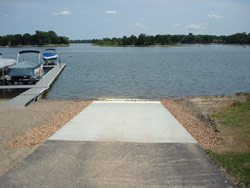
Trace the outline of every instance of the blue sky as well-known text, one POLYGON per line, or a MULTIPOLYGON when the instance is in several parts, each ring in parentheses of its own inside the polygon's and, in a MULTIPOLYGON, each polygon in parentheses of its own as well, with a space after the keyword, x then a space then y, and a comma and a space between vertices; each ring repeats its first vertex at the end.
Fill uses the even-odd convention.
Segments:
POLYGON ((189 34, 187 33, 200 34, 229 35, 239 32, 250 32, 250 0, 0 0, 0 35, 29 33, 33 35, 36 30, 46 31, 53 30, 59 35, 67 36, 71 39, 89 39, 96 38, 129 36, 132 34, 136 35, 143 33, 148 35, 165 34, 189 34))

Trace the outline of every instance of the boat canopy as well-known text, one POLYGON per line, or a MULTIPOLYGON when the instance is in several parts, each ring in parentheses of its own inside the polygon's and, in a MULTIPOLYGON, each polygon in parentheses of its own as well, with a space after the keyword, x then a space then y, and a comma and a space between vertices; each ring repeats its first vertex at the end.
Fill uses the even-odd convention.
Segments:
POLYGON ((10 74, 8 75, 13 76, 34 76, 34 69, 38 68, 41 65, 34 62, 24 61, 19 63, 18 63, 10 68, 10 74))
POLYGON ((47 49, 44 51, 56 51, 56 49, 50 48, 51 49, 47 49))
POLYGON ((25 51, 20 51, 19 54, 30 53, 36 53, 40 54, 40 51, 34 50, 23 50, 25 51))
POLYGON ((38 64, 40 64, 40 55, 41 57, 40 51, 36 50, 23 50, 25 51, 20 51, 17 56, 17 63, 19 64, 20 61, 19 60, 20 55, 26 53, 34 53, 38 54, 38 64))

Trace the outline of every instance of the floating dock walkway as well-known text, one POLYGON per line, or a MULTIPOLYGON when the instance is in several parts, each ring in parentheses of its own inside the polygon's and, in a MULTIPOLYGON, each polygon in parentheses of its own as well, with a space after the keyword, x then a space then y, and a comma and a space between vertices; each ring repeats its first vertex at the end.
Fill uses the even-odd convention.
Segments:
POLYGON ((4 86, 0 86, 0 89, 22 89, 28 88, 28 90, 22 93, 14 98, 3 104, 0 108, 1 109, 9 107, 13 107, 22 108, 26 106, 39 97, 43 92, 47 90, 56 78, 59 75, 66 65, 66 63, 62 63, 56 65, 35 85, 26 85, 4 86))

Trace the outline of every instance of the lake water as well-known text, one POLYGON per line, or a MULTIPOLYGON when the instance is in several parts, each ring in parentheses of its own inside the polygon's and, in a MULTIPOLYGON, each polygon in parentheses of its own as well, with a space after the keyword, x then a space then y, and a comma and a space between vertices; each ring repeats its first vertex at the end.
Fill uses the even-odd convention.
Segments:
MULTIPOLYGON (((162 97, 173 96, 192 96, 205 95, 228 94, 234 94, 238 92, 250 91, 250 46, 212 45, 197 45, 170 47, 100 47, 89 45, 72 45, 69 47, 63 47, 57 48, 61 55, 62 62, 67 62, 67 66, 45 96, 47 98, 133 98, 158 99, 162 97)), ((42 51, 44 48, 35 47, 33 48, 0 48, 0 51, 4 57, 15 58, 18 51, 26 49, 37 49, 42 51)))

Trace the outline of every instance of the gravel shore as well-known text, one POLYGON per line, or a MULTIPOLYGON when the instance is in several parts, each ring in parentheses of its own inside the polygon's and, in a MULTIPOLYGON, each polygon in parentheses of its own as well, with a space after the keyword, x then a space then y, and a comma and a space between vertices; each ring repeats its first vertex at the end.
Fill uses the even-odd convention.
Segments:
POLYGON ((219 131, 218 126, 214 120, 210 116, 210 114, 228 106, 232 105, 235 101, 240 100, 244 100, 244 96, 238 96, 214 96, 188 97, 174 98, 162 99, 162 103, 172 114, 187 130, 197 141, 203 149, 211 149, 218 145, 221 142, 222 138, 221 132, 219 131))
POLYGON ((212 124, 205 122, 203 122, 194 116, 192 115, 192 111, 186 107, 182 106, 178 104, 172 100, 168 99, 164 99, 163 98, 162 103, 172 114, 187 130, 197 141, 204 149, 210 149, 220 142, 220 133, 217 131, 215 129, 212 125, 212 124))
MULTIPOLYGON (((49 138, 54 133, 92 102, 91 100, 48 100, 42 99, 36 102, 23 109, 5 109, 0 111, 0 120, 1 124, 0 129, 0 176, 4 174, 7 170, 16 164, 21 161, 37 147, 49 138)), ((212 112, 231 104, 238 98, 236 97, 218 97, 212 96, 210 97, 196 97, 174 98, 162 99, 162 103, 189 132, 198 142, 204 149, 210 149, 219 143, 221 139, 220 133, 216 128, 216 124, 210 119, 209 114, 212 112)), ((7 101, 3 98, 0 102, 0 105, 7 101)))
MULTIPOLYGON (((9 109, 0 110, 0 120, 1 124, 0 129, 0 176, 4 174, 8 169, 16 164, 21 161, 38 146, 43 142, 46 141, 49 136, 71 119, 92 101, 66 100, 46 100, 42 99, 38 101, 33 103, 27 107, 22 109, 9 108, 9 109)), ((8 100, 4 99, 0 101, 0 105, 8 100)))

